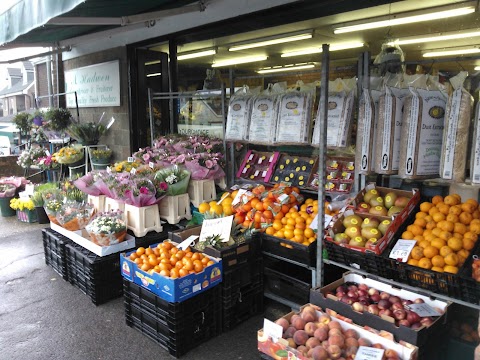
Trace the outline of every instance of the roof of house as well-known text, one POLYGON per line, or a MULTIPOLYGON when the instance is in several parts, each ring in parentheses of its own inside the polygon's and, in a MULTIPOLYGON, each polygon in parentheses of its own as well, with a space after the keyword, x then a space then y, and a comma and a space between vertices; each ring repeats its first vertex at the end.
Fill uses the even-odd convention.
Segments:
POLYGON ((10 76, 21 77, 22 77, 22 72, 20 68, 7 68, 8 73, 10 76))
POLYGON ((19 82, 10 87, 7 86, 7 87, 1 90, 0 91, 0 96, 2 96, 6 95, 20 92, 26 89, 31 86, 34 81, 33 80, 24 85, 23 82, 19 82))

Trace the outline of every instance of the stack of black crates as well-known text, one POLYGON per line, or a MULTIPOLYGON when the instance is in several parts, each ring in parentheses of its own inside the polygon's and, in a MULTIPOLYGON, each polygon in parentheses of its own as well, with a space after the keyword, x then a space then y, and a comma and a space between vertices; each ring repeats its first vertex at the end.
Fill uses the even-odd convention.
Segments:
POLYGON ((43 246, 44 246, 45 263, 53 268, 63 279, 68 281, 68 277, 66 255, 66 251, 65 246, 72 241, 60 234, 53 230, 45 227, 42 231, 43 246))

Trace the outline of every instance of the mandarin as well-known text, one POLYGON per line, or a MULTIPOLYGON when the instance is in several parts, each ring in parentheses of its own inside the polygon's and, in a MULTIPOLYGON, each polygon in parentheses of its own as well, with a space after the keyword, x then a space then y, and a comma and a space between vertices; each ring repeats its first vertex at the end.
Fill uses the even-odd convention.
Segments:
POLYGON ((459 260, 458 255, 454 253, 450 253, 444 257, 444 260, 447 265, 455 266, 458 264, 459 260))
POLYGON ((432 199, 432 204, 435 205, 441 202, 443 202, 443 197, 439 195, 435 195, 432 199))
POLYGON ((457 274, 458 270, 459 269, 455 266, 447 265, 444 267, 444 272, 452 273, 453 274, 457 274))
POLYGON ((433 246, 429 245, 423 249, 423 252, 425 257, 430 259, 439 254, 439 249, 433 246))
POLYGON ((411 258, 415 260, 418 260, 422 258, 423 256, 423 248, 419 246, 415 246, 412 250, 410 254, 411 258))
POLYGON ((441 248, 447 244, 447 241, 441 238, 436 238, 430 242, 431 246, 435 247, 440 250, 441 248))
POLYGON ((463 249, 468 251, 473 249, 475 245, 475 241, 470 240, 472 239, 464 238, 463 241, 463 249))
POLYGON ((452 194, 453 195, 447 195, 444 199, 444 203, 448 205, 457 205, 461 202, 460 201, 457 197, 452 194))
POLYGON ((452 248, 453 251, 458 251, 462 249, 463 247, 463 241, 457 238, 453 237, 449 239, 447 243, 450 248, 452 248))
POLYGON ((443 268, 445 266, 445 262, 443 257, 440 255, 435 255, 431 260, 432 264, 434 267, 438 267, 443 268))
POLYGON ((414 266, 418 266, 418 260, 416 259, 409 259, 407 262, 407 264, 414 266))
POLYGON ((444 271, 445 270, 441 267, 439 267, 433 266, 431 269, 432 271, 439 272, 443 273, 444 271))
POLYGON ((426 269, 431 269, 432 265, 431 260, 429 258, 423 257, 425 258, 421 258, 418 262, 418 267, 426 269))
POLYGON ((472 214, 471 214, 467 212, 463 212, 459 215, 459 219, 462 224, 469 225, 473 218, 472 214))
POLYGON ((449 246, 445 245, 440 248, 440 255, 444 257, 448 255, 449 254, 454 253, 454 252, 449 246))

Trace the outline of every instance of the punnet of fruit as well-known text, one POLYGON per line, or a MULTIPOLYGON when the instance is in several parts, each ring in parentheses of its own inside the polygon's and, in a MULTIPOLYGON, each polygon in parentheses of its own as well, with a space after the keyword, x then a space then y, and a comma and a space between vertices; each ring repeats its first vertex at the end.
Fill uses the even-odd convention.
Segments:
POLYGON ((467 199, 463 202, 459 194, 452 194, 444 197, 438 195, 433 197, 431 202, 424 202, 420 204, 420 211, 415 214, 415 219, 399 237, 403 239, 416 240, 416 244, 409 256, 407 263, 411 265, 437 272, 446 272, 456 274, 469 256, 470 252, 474 248, 480 233, 480 210, 478 201, 474 199, 467 199))

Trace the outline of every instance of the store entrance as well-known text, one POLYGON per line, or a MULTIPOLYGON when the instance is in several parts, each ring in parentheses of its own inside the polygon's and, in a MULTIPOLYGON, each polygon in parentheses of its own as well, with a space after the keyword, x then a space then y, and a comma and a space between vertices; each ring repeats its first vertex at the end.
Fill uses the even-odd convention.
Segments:
POLYGON ((169 110, 168 100, 156 100, 153 104, 153 122, 150 121, 149 110, 148 88, 155 92, 168 92, 170 83, 169 77, 168 58, 168 54, 163 52, 138 48, 130 50, 129 55, 130 60, 129 67, 131 85, 130 118, 130 126, 131 132, 130 136, 132 149, 142 148, 150 145, 153 131, 153 138, 170 132, 170 123, 168 118, 169 110))

